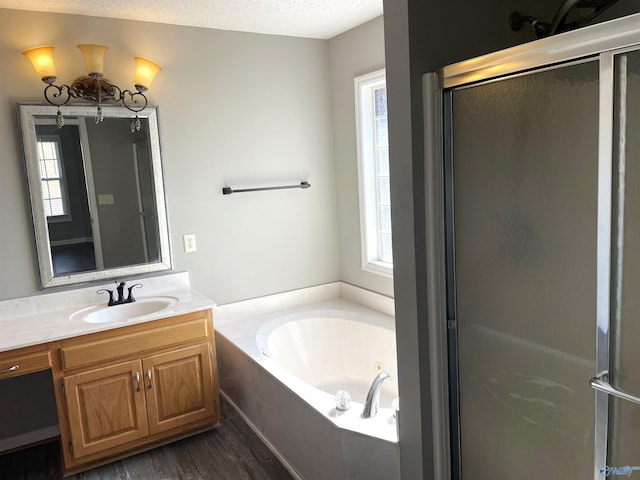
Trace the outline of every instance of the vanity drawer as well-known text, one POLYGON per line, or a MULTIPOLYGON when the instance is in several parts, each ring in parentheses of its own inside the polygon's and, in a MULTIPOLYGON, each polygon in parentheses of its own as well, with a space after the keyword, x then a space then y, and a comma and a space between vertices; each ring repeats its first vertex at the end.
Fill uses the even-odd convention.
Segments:
POLYGON ((202 311, 190 314, 178 316, 156 321, 80 337, 69 342, 63 342, 60 350, 63 370, 67 370, 134 355, 138 356, 146 352, 191 342, 197 342, 206 341, 211 323, 211 311, 202 311))
POLYGON ((14 350, 13 351, 0 353, 0 380, 47 369, 51 366, 50 362, 49 349, 43 350, 41 348, 35 349, 31 348, 14 350))

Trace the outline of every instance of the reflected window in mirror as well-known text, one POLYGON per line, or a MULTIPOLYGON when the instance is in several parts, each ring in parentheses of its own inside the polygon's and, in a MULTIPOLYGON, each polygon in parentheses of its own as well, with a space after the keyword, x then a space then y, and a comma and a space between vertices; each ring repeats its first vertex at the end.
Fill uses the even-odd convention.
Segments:
POLYGON ((69 124, 60 129, 44 120, 42 125, 36 122, 36 134, 38 149, 38 156, 42 180, 42 195, 47 224, 54 276, 78 272, 96 270, 97 266, 93 241, 92 221, 89 209, 82 154, 77 124, 69 124))
POLYGON ((38 134, 37 139, 37 144, 38 160, 42 182, 43 203, 48 222, 63 221, 69 221, 66 182, 61 157, 60 138, 56 135, 44 135, 38 134))

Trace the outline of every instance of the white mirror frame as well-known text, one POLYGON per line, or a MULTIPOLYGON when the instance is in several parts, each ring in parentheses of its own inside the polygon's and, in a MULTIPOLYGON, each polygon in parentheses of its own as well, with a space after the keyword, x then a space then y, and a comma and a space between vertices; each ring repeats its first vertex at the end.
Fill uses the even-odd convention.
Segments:
MULTIPOLYGON (((51 105, 20 103, 18 107, 18 114, 23 143, 24 158, 29 189, 41 284, 43 288, 55 287, 149 273, 172 269, 172 264, 162 167, 158 123, 157 106, 151 106, 138 113, 138 117, 147 119, 149 123, 150 147, 153 170, 160 245, 160 259, 156 262, 66 274, 55 276, 54 273, 47 221, 42 200, 41 181, 38 163, 35 122, 37 116, 50 116, 54 118, 59 108, 51 105)), ((62 106, 62 114, 69 117, 81 116, 93 118, 97 107, 89 104, 62 106)), ((104 105, 102 107, 105 118, 132 118, 132 112, 120 106, 104 105)))

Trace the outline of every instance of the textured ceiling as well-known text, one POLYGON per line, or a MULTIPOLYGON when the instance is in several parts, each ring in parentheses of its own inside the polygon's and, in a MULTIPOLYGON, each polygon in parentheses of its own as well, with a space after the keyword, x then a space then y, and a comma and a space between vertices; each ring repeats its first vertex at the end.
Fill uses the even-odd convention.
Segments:
POLYGON ((179 25, 312 38, 327 39, 368 21, 382 14, 382 0, 143 0, 0 0, 0 8, 4 8, 127 19, 179 25))

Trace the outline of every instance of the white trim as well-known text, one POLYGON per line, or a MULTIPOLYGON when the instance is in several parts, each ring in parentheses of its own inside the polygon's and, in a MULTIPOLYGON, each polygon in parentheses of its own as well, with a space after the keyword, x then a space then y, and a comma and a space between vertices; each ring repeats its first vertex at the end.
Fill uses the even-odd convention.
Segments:
POLYGON ((375 89, 386 86, 386 73, 384 68, 355 78, 354 83, 355 114, 356 126, 358 181, 360 229, 362 264, 363 270, 388 277, 393 277, 393 265, 379 260, 379 238, 377 203, 377 195, 374 142, 375 135, 374 122, 369 120, 374 119, 373 103, 361 101, 365 96, 369 96, 375 89))
POLYGON ((102 241, 100 229, 99 211, 97 203, 97 196, 95 190, 93 167, 91 155, 89 138, 86 123, 86 118, 80 116, 77 120, 78 126, 84 166, 85 182, 87 190, 88 205, 89 209, 93 239, 96 269, 100 270, 104 268, 102 241))
POLYGON ((140 180, 138 153, 139 144, 135 142, 132 145, 132 151, 134 167, 134 171, 136 182, 136 190, 138 206, 140 228, 143 248, 144 253, 145 263, 149 263, 149 255, 144 213, 140 180))
POLYGON ((393 265, 388 263, 376 260, 368 260, 365 255, 366 251, 363 246, 362 254, 363 252, 363 270, 388 277, 393 279, 393 265))
POLYGON ((71 245, 85 243, 94 243, 93 238, 89 237, 78 237, 76 238, 53 241, 50 242, 51 247, 58 246, 71 245))

